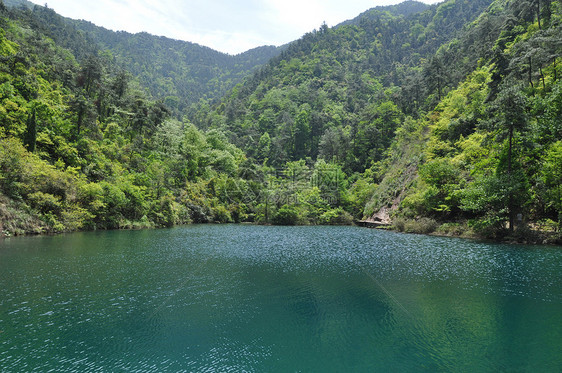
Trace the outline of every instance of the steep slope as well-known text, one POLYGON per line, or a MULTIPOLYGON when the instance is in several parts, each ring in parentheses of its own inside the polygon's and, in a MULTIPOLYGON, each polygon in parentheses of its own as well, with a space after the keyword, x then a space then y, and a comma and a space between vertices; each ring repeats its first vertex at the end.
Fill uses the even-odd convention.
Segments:
MULTIPOLYGON (((98 229, 165 226, 192 221, 201 222, 229 222, 247 220, 251 209, 225 192, 225 185, 245 185, 237 173, 246 160, 243 152, 230 144, 219 131, 201 132, 192 125, 171 119, 169 110, 160 102, 153 101, 121 69, 106 58, 92 55, 79 62, 69 49, 63 48, 45 34, 42 21, 28 10, 15 9, 9 10, 0 2, 0 236, 16 234, 69 231, 81 229, 98 229)), ((67 28, 64 40, 85 40, 67 28)))
MULTIPOLYGON (((444 95, 435 108, 417 121, 405 122, 397 131, 398 135, 388 156, 380 166, 382 179, 365 211, 369 215, 392 211, 397 229, 413 232, 430 232, 440 224, 439 233, 448 234, 475 235, 529 242, 561 242, 562 212, 561 188, 562 140, 562 84, 558 59, 562 52, 562 11, 560 2, 536 1, 509 2, 498 0, 472 26, 501 32, 494 42, 491 53, 483 56, 479 63, 455 89, 444 95)), ((457 54, 467 49, 458 42, 453 42, 442 49, 442 56, 457 54)))
POLYGON ((198 104, 200 99, 213 101, 221 97, 255 69, 280 53, 283 48, 268 46, 259 47, 235 56, 228 55, 197 44, 151 35, 146 33, 132 34, 125 32, 114 32, 85 21, 72 20, 59 15, 52 9, 40 6, 28 6, 32 3, 21 0, 11 0, 10 5, 14 7, 24 6, 32 10, 35 21, 42 31, 60 45, 71 50, 80 61, 101 51, 109 51, 113 62, 131 73, 144 87, 148 88, 153 97, 164 100, 169 107, 180 116, 191 106, 198 104))
MULTIPOLYGON (((197 120, 197 125, 220 128, 231 133, 232 140, 261 162, 267 159, 269 164, 280 166, 287 162, 310 157, 313 161, 319 157, 327 159, 337 158, 347 172, 363 171, 371 162, 380 160, 392 140, 395 128, 405 115, 419 116, 420 110, 430 108, 449 88, 457 83, 462 76, 440 73, 445 69, 443 62, 432 59, 440 47, 458 34, 467 20, 474 20, 489 4, 490 0, 470 1, 448 1, 419 13, 393 15, 384 8, 371 10, 352 23, 331 29, 324 26, 294 43, 243 84, 239 86, 206 118, 203 112, 197 120), (442 66, 433 68, 432 63, 442 66), (262 150, 265 143, 268 150, 262 150)), ((478 59, 466 56, 473 64, 478 59)))
POLYGON ((149 88, 152 94, 156 97, 162 98, 172 96, 172 100, 178 100, 177 104, 172 101, 168 100, 171 105, 178 105, 181 110, 203 99, 215 100, 223 96, 246 76, 250 74, 255 68, 265 63, 280 52, 280 48, 269 46, 259 47, 235 56, 228 55, 197 44, 155 36, 146 33, 132 34, 125 32, 114 32, 84 21, 72 21, 78 29, 84 31, 104 50, 109 50, 115 58, 117 63, 123 66, 135 76, 139 77, 140 83, 149 88))

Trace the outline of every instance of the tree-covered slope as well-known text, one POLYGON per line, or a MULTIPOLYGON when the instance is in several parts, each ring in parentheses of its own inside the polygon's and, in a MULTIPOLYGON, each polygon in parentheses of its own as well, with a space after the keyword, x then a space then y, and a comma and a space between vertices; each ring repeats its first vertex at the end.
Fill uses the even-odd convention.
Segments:
POLYGON ((130 227, 168 226, 191 221, 204 222, 226 222, 247 220, 252 210, 239 203, 235 196, 225 194, 226 185, 245 185, 238 175, 245 162, 244 152, 228 143, 224 135, 217 131, 202 132, 190 124, 171 119, 169 109, 159 101, 153 101, 133 79, 104 55, 90 55, 79 62, 70 50, 63 48, 45 34, 41 21, 28 10, 9 10, 0 3, 0 235, 130 227))
POLYGON ((29 1, 25 0, 5 0, 4 3, 7 7, 22 7, 30 9, 30 10, 34 8, 35 4, 29 1))
MULTIPOLYGON (((367 215, 393 210, 396 228, 408 231, 431 231, 441 223, 440 233, 463 234, 470 232, 489 237, 500 238, 506 236, 524 241, 535 241, 545 239, 538 232, 551 232, 551 240, 560 242, 559 232, 562 222, 561 178, 562 174, 562 103, 559 59, 562 52, 562 23, 560 2, 538 0, 513 2, 495 1, 489 11, 481 16, 473 27, 489 24, 492 16, 501 21, 497 28, 501 31, 490 51, 456 88, 447 93, 432 110, 415 121, 407 121, 397 130, 397 136, 386 158, 378 166, 381 177, 379 185, 365 211, 367 215)), ((464 48, 454 41, 442 49, 441 58, 460 53, 464 48)))
POLYGON ((385 11, 395 16, 406 16, 422 12, 428 9, 430 6, 424 3, 416 1, 405 1, 395 5, 385 6, 381 6, 370 9, 353 19, 342 22, 339 26, 357 24, 365 17, 369 17, 369 14, 376 16, 376 12, 385 11))
POLYGON ((259 47, 234 56, 219 52, 197 44, 143 33, 133 34, 125 32, 114 32, 85 21, 74 20, 60 16, 52 9, 42 6, 29 7, 27 2, 12 0, 10 4, 15 7, 28 7, 33 13, 33 20, 41 30, 59 45, 71 50, 79 61, 98 51, 103 51, 111 56, 113 63, 130 72, 155 98, 165 100, 168 106, 179 116, 191 106, 198 104, 200 100, 215 100, 221 97, 255 69, 279 53, 282 48, 270 46, 259 47))
POLYGON ((75 26, 89 35, 104 50, 110 51, 118 64, 130 71, 155 97, 166 98, 169 104, 182 110, 196 103, 201 99, 214 100, 223 96, 257 67, 262 65, 279 53, 280 48, 269 46, 259 47, 234 56, 219 52, 193 43, 155 36, 145 33, 132 34, 125 32, 114 32, 83 21, 74 21, 75 26))
MULTIPOLYGON (((91 34, 40 6, 33 11, 1 9, 0 136, 0 223, 4 230, 62 230, 167 225, 188 221, 205 222, 249 221, 280 224, 345 224, 360 218, 393 220, 395 228, 407 231, 461 234, 539 241, 548 230, 555 242, 562 222, 561 178, 562 100, 560 57, 562 50, 561 2, 548 0, 452 0, 414 12, 407 9, 421 5, 409 2, 402 7, 372 9, 353 21, 331 28, 324 26, 293 43, 214 104, 204 102, 190 107, 184 123, 171 119, 171 106, 183 99, 174 89, 180 76, 168 77, 174 84, 165 89, 167 100, 155 101, 144 92, 141 73, 137 80, 122 69, 118 57, 91 34)), ((107 34, 107 38, 116 38, 161 56, 184 44, 143 35, 107 34)), ((149 59, 142 62, 147 76, 157 76, 168 69, 157 60, 154 65, 149 59)), ((218 85, 228 86, 217 77, 218 85)))
MULTIPOLYGON (((228 133, 232 141, 260 163, 280 168, 296 165, 313 169, 323 162, 342 169, 346 186, 337 204, 358 217, 357 205, 368 199, 363 215, 387 218, 394 216, 398 227, 411 231, 430 231, 443 224, 442 231, 470 232, 497 237, 516 233, 528 241, 534 238, 529 228, 556 227, 560 220, 560 138, 559 57, 561 52, 560 35, 560 2, 537 0, 480 2, 452 0, 432 7, 420 13, 396 16, 387 11, 373 10, 354 22, 331 29, 326 27, 304 36, 253 76, 238 86, 209 114, 203 109, 197 119, 199 126, 220 129, 228 133)), ((300 209, 304 203, 298 202, 276 207, 300 209)))
MULTIPOLYGON (((325 25, 295 42, 258 72, 239 86, 209 115, 205 108, 196 120, 198 125, 222 129, 231 133, 232 140, 260 162, 266 161, 274 166, 308 157, 314 160, 320 157, 327 159, 337 158, 348 172, 363 171, 371 162, 381 160, 392 139, 396 128, 406 115, 417 117, 421 111, 430 108, 446 91, 464 76, 442 71, 451 67, 433 58, 438 50, 461 32, 465 23, 476 19, 489 4, 489 0, 470 1, 458 0, 431 7, 420 13, 394 15, 384 8, 373 9, 348 25, 329 28, 325 25)), ((471 61, 465 64, 476 64, 478 55, 464 57, 471 61)), ((482 44, 482 40, 473 40, 471 45, 482 44)), ((460 69, 471 70, 460 65, 460 69)))

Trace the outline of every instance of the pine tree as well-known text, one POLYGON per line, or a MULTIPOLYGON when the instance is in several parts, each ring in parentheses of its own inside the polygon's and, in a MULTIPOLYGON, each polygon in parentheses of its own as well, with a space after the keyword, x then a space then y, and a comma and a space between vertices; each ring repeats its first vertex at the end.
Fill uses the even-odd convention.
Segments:
POLYGON ((36 110, 34 107, 32 111, 28 116, 26 126, 26 131, 24 137, 24 144, 29 152, 34 152, 36 147, 37 128, 36 115, 36 110))

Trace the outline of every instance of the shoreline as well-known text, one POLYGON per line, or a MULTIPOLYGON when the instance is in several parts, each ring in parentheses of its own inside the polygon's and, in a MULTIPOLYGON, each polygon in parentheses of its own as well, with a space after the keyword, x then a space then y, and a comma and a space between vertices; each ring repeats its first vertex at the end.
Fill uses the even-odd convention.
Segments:
MULTIPOLYGON (((531 232, 534 238, 530 239, 526 239, 523 235, 507 235, 496 238, 479 235, 469 230, 464 231, 440 230, 444 225, 451 224, 451 222, 441 224, 435 229, 431 231, 414 231, 401 229, 391 224, 364 224, 364 221, 356 221, 351 224, 345 224, 345 226, 356 226, 361 228, 383 230, 398 233, 441 237, 456 238, 514 245, 538 245, 562 247, 562 233, 528 229, 524 232, 531 232)), ((5 230, 0 226, 0 242, 4 239, 16 237, 47 236, 83 232, 108 231, 131 230, 143 230, 162 229, 185 226, 196 224, 215 225, 221 225, 225 223, 214 223, 210 222, 208 223, 197 223, 179 224, 168 227, 162 226, 147 226, 125 225, 121 228, 105 229, 83 229, 55 232, 57 231, 19 231, 13 234, 5 230)), ((253 222, 240 222, 238 223, 226 223, 229 224, 276 226, 273 224, 264 224, 253 222)), ((292 226, 308 226, 303 224, 292 226)), ((339 226, 334 224, 329 226, 339 226)))

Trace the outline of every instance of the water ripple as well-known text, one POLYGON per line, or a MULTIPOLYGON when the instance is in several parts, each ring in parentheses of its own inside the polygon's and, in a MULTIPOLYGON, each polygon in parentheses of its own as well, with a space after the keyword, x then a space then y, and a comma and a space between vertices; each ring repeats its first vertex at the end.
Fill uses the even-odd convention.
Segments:
POLYGON ((214 226, 206 225, 154 231, 85 233, 62 236, 6 240, 0 248, 0 368, 1 372, 37 371, 224 372, 299 371, 430 371, 553 370, 562 366, 559 352, 562 347, 562 253, 558 248, 500 245, 464 240, 399 234, 351 227, 261 227, 238 225, 214 226))

